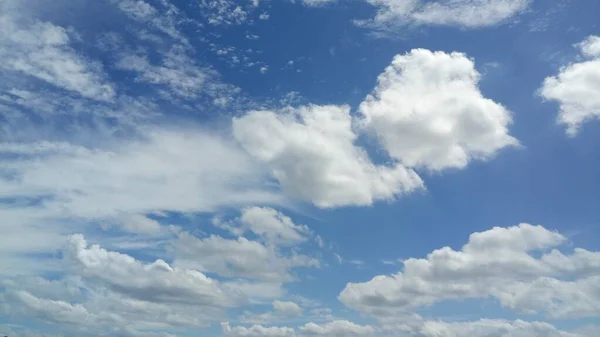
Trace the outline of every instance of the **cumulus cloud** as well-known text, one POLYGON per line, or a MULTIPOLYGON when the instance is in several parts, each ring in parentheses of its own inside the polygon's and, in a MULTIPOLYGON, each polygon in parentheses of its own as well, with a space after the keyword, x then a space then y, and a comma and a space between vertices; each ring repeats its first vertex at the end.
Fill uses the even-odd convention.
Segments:
POLYGON ((216 217, 213 222, 218 227, 224 229, 237 236, 243 235, 247 232, 251 232, 267 244, 291 246, 305 242, 312 236, 312 233, 306 225, 298 225, 293 222, 291 218, 274 209, 266 207, 249 207, 243 209, 240 217, 231 221, 223 221, 216 217))
POLYGON ((310 105, 277 113, 273 111, 254 111, 233 120, 233 133, 238 142, 254 157, 268 165, 273 175, 279 182, 284 191, 297 198, 311 202, 320 207, 327 208, 348 205, 370 205, 376 200, 391 199, 396 195, 410 192, 423 186, 422 182, 415 172, 400 165, 384 166, 373 164, 364 150, 354 145, 357 137, 352 128, 352 119, 347 106, 320 106, 310 105))
POLYGON ((242 237, 235 239, 227 239, 214 235, 201 239, 184 232, 178 234, 178 238, 173 245, 176 256, 175 264, 217 274, 228 277, 239 277, 271 281, 290 281, 295 278, 289 271, 294 268, 305 267, 320 267, 319 260, 294 252, 284 255, 276 246, 268 246, 256 241, 252 241, 242 237))
POLYGON ((517 140, 508 134, 508 126, 511 122, 510 112, 500 104, 483 96, 478 87, 479 75, 472 60, 462 53, 434 52, 422 49, 415 49, 404 55, 397 55, 390 66, 379 76, 377 87, 360 105, 359 110, 363 116, 363 126, 375 134, 382 146, 390 155, 406 166, 436 170, 451 168, 463 168, 472 160, 490 158, 503 148, 518 144, 517 140))
POLYGON ((405 25, 429 25, 452 26, 468 28, 476 28, 497 25, 522 12, 528 8, 531 0, 441 0, 435 1, 413 0, 398 1, 392 0, 365 0, 378 9, 375 17, 371 19, 358 21, 359 24, 384 31, 389 31, 405 25))
POLYGON ((275 300, 273 303, 273 308, 275 312, 281 314, 285 316, 299 316, 303 314, 303 309, 297 304, 293 302, 289 301, 283 301, 275 300))
POLYGON ((371 335, 376 331, 373 327, 369 325, 362 326, 346 320, 337 320, 320 325, 310 322, 300 327, 299 329, 304 335, 311 336, 328 336, 335 337, 358 336, 366 336, 371 335))
POLYGON ((106 250, 97 245, 88 246, 86 240, 80 235, 75 235, 70 238, 65 251, 68 261, 72 263, 73 272, 95 282, 100 282, 113 290, 138 299, 158 302, 198 304, 213 306, 225 307, 233 305, 235 294, 231 294, 217 281, 209 278, 196 270, 174 268, 161 259, 149 264, 142 263, 127 255, 106 250))
POLYGON ((544 99, 558 102, 560 107, 558 119, 558 122, 566 126, 568 135, 573 136, 577 134, 582 124, 586 122, 600 117, 600 37, 596 36, 590 36, 578 45, 581 53, 581 58, 580 62, 574 62, 561 68, 558 75, 547 77, 544 81, 539 93, 544 99))
POLYGON ((238 337, 291 337, 295 336, 295 332, 293 328, 285 327, 265 327, 261 325, 254 325, 250 327, 236 326, 232 327, 229 322, 224 322, 220 324, 225 335, 229 336, 238 337))
POLYGON ((471 235, 467 244, 458 251, 446 247, 433 251, 425 259, 412 258, 405 260, 403 271, 390 276, 380 275, 365 283, 348 283, 338 298, 345 304, 358 310, 378 316, 388 316, 431 305, 439 301, 494 297, 504 306, 520 313, 545 315, 554 318, 593 317, 599 313, 600 293, 598 285, 600 253, 579 249, 574 254, 566 255, 556 249, 568 239, 541 226, 522 224, 514 227, 498 228, 471 235))

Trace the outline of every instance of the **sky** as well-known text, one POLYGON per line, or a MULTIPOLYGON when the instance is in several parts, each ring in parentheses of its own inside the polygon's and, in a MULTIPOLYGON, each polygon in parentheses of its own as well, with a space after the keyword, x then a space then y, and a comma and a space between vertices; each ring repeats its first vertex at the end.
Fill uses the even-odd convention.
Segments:
POLYGON ((600 1, 575 0, 0 0, 0 334, 12 337, 104 336, 141 337, 594 337, 600 335, 600 49, 600 1))

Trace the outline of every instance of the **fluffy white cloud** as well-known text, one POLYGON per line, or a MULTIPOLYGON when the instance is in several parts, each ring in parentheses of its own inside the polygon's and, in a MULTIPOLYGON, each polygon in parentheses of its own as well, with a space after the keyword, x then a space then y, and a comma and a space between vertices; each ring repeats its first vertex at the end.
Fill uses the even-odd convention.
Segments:
POLYGON ((295 332, 293 328, 285 327, 265 327, 261 325, 255 325, 248 328, 242 326, 238 326, 232 327, 229 322, 224 322, 221 324, 224 334, 228 336, 239 337, 291 337, 295 336, 295 332))
POLYGON ((378 276, 365 283, 348 283, 338 298, 346 305, 377 316, 384 316, 412 310, 446 300, 495 297, 505 307, 527 314, 542 314, 555 318, 592 317, 600 313, 600 289, 598 285, 600 254, 579 249, 576 253, 567 256, 554 248, 549 254, 545 252, 566 242, 566 237, 541 227, 522 224, 514 227, 498 228, 472 235, 459 252, 447 247, 433 251, 424 259, 411 258, 404 261, 404 271, 390 276, 378 276))
POLYGON ((436 1, 410 0, 399 1, 393 0, 365 0, 378 9, 376 16, 372 19, 358 22, 361 24, 381 30, 387 30, 406 25, 432 25, 455 26, 469 28, 475 28, 495 25, 503 22, 527 9, 531 1, 527 0, 440 0, 436 1))
POLYGON ((149 264, 144 264, 127 255, 106 250, 97 245, 88 246, 82 235, 75 235, 70 238, 65 251, 66 258, 72 265, 73 272, 94 282, 100 282, 113 290, 138 299, 156 302, 196 304, 221 307, 233 306, 236 295, 231 293, 218 282, 195 270, 174 268, 161 259, 149 264))
POLYGON ((277 247, 264 244, 241 237, 237 239, 227 239, 214 235, 201 239, 184 232, 178 234, 178 238, 173 245, 176 257, 175 265, 197 269, 201 271, 214 273, 228 277, 239 277, 271 281, 291 281, 295 277, 290 273, 290 269, 301 267, 320 267, 320 262, 316 259, 293 252, 283 255, 277 247))
POLYGON ((273 308, 275 312, 281 314, 285 316, 299 316, 303 314, 303 309, 297 304, 293 302, 289 301, 283 301, 275 300, 273 303, 273 308))
POLYGON ((276 210, 266 207, 249 207, 244 209, 240 217, 231 221, 224 222, 217 218, 212 222, 218 227, 226 230, 234 235, 239 236, 249 231, 255 234, 260 239, 268 244, 281 245, 294 245, 305 242, 313 235, 308 227, 304 225, 296 225, 291 218, 276 210))
POLYGON ((600 117, 600 37, 596 36, 591 36, 578 45, 582 55, 583 60, 572 63, 562 68, 557 76, 552 76, 545 79, 540 91, 541 96, 547 100, 555 101, 559 103, 560 107, 558 121, 567 127, 567 133, 572 136, 576 135, 581 125, 585 122, 600 117))
POLYGON ((233 119, 233 132, 235 137, 250 154, 269 166, 273 175, 280 183, 284 191, 298 198, 312 202, 317 206, 325 208, 348 205, 370 205, 376 200, 393 198, 398 194, 407 193, 422 187, 422 182, 416 173, 400 165, 388 166, 381 166, 373 164, 364 150, 354 144, 357 137, 352 128, 352 119, 347 106, 317 106, 311 105, 277 113, 272 111, 252 111, 242 117, 233 119))
POLYGON ((371 335, 376 331, 373 327, 369 325, 362 326, 346 320, 337 320, 320 325, 310 322, 300 327, 299 329, 304 335, 313 336, 343 337, 350 336, 366 336, 371 335))
POLYGON ((416 49, 404 55, 397 55, 390 66, 378 77, 378 84, 373 93, 366 98, 359 109, 365 119, 361 122, 367 129, 372 131, 389 154, 406 166, 440 170, 447 168, 464 168, 472 159, 486 159, 491 157, 504 147, 518 144, 517 140, 509 135, 507 128, 511 121, 510 113, 505 107, 483 96, 478 87, 479 74, 475 69, 473 60, 461 53, 434 52, 422 49, 416 49))
MULTIPOLYGON (((90 61, 71 47, 71 39, 66 29, 48 22, 25 20, 14 13, 21 10, 20 6, 0 13, 0 56, 2 60, 0 68, 9 74, 26 75, 78 94, 86 98, 102 101, 112 101, 116 95, 112 85, 106 80, 101 64, 90 61)), ((8 81, 9 76, 5 74, 4 80, 8 81)))

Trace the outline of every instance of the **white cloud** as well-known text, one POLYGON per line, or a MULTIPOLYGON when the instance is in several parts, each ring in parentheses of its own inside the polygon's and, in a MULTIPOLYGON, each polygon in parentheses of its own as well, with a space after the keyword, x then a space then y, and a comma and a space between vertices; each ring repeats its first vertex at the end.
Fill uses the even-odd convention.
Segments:
POLYGON ((389 31, 405 25, 431 25, 454 26, 469 28, 476 28, 497 25, 526 10, 530 4, 531 0, 440 0, 436 1, 410 0, 399 1, 393 0, 365 0, 378 9, 375 17, 369 20, 358 21, 359 24, 374 28, 383 31, 389 31))
POLYGON ((158 210, 167 210, 187 212, 212 211, 223 204, 276 201, 272 195, 251 187, 254 182, 260 184, 261 173, 243 152, 224 138, 198 129, 163 128, 159 129, 147 129, 138 137, 132 139, 108 140, 97 137, 95 148, 61 142, 3 143, 2 152, 14 156, 15 160, 3 163, 3 169, 14 173, 9 177, 3 176, 0 182, 4 185, 2 196, 33 198, 48 196, 54 197, 43 205, 48 209, 62 208, 62 214, 93 219, 128 214, 138 214, 158 210))
POLYGON ((45 321, 62 324, 89 324, 94 318, 83 306, 77 304, 73 305, 64 301, 43 299, 38 298, 27 292, 21 290, 19 291, 8 291, 3 294, 4 301, 12 303, 11 307, 15 312, 22 311, 21 314, 30 317, 35 317, 45 321))
POLYGON ((541 322, 528 322, 520 320, 514 321, 496 320, 482 319, 482 320, 471 322, 456 322, 428 321, 418 320, 415 322, 384 326, 384 329, 390 332, 400 333, 404 336, 411 337, 457 337, 461 336, 478 337, 580 337, 584 337, 577 334, 574 334, 559 330, 555 327, 547 323, 541 322))
POLYGON ((273 303, 273 308, 276 313, 286 316, 301 316, 303 313, 303 309, 297 304, 293 302, 289 301, 283 301, 275 300, 273 303))
POLYGON ((299 329, 304 335, 311 336, 343 337, 350 336, 366 336, 373 335, 375 331, 373 327, 369 325, 362 326, 346 320, 337 320, 320 325, 310 322, 300 327, 299 329))
POLYGON ((277 247, 269 245, 268 246, 256 241, 251 241, 242 237, 232 240, 213 235, 204 239, 197 238, 187 233, 183 232, 178 234, 177 240, 172 244, 176 257, 174 265, 197 269, 201 271, 214 273, 227 277, 239 277, 271 281, 291 281, 295 277, 290 273, 290 269, 301 267, 320 267, 320 262, 316 259, 294 252, 284 255, 277 247))
POLYGON ((160 53, 162 60, 157 64, 151 63, 146 54, 126 53, 122 53, 118 61, 115 66, 119 69, 135 72, 137 75, 136 80, 166 88, 177 97, 188 99, 193 99, 204 93, 216 95, 220 87, 216 78, 216 73, 212 70, 198 66, 183 48, 174 47, 167 52, 160 53))
POLYGON ((220 25, 239 25, 245 23, 249 20, 251 13, 258 7, 259 3, 248 1, 243 2, 231 0, 200 0, 199 5, 202 11, 202 12, 209 24, 217 26, 220 25))
MULTIPOLYGON (((112 101, 115 97, 115 91, 112 85, 107 80, 100 63, 91 61, 74 50, 70 44, 71 40, 68 32, 64 28, 48 22, 25 20, 16 15, 13 11, 8 10, 0 15, 0 59, 1 57, 0 69, 12 73, 27 75, 60 88, 77 93, 86 98, 101 101, 112 101)), ((6 76, 5 81, 10 77, 6 76)))
POLYGON ((380 275, 365 283, 348 283, 338 298, 346 305, 376 316, 388 316, 431 305, 445 300, 484 299, 491 296, 499 300, 501 305, 521 313, 540 314, 555 318, 592 317, 600 313, 600 290, 597 284, 600 276, 600 253, 579 249, 574 254, 566 255, 555 249, 546 254, 549 249, 558 247, 566 241, 565 237, 542 227, 523 224, 514 227, 498 228, 471 235, 467 244, 459 251, 446 247, 433 251, 424 259, 412 258, 404 261, 403 271, 391 276, 380 275))
POLYGON ((477 85, 480 76, 474 66, 474 62, 462 53, 455 53, 434 52, 422 49, 416 49, 404 55, 397 55, 390 66, 378 77, 378 84, 373 93, 366 98, 358 110, 364 115, 363 126, 375 134, 382 146, 389 154, 407 166, 439 170, 447 168, 464 168, 472 159, 488 159, 505 147, 518 144, 517 140, 509 135, 507 127, 511 121, 510 113, 506 108, 490 99, 484 98, 477 85))
POLYGON ((313 106, 302 107, 277 114, 272 111, 252 111, 242 117, 233 119, 233 135, 251 155, 269 166, 273 175, 279 182, 284 191, 297 198, 311 202, 320 207, 325 208, 348 205, 370 205, 376 200, 391 199, 398 194, 407 193, 422 187, 422 182, 415 172, 400 165, 390 166, 379 166, 372 163, 365 151, 354 144, 357 137, 352 128, 352 120, 347 106, 313 106))
POLYGON ((272 304, 274 310, 260 313, 251 312, 247 310, 239 317, 238 321, 243 323, 252 324, 279 324, 283 322, 288 322, 297 320, 299 318, 303 317, 304 311, 297 303, 289 301, 274 300, 272 304))
POLYGON ((310 7, 318 7, 333 3, 337 2, 337 0, 302 0, 302 4, 303 4, 310 7))
POLYGON ((566 126, 568 134, 572 136, 576 135, 581 125, 587 121, 600 118, 600 37, 596 36, 591 36, 578 45, 582 55, 583 60, 569 64, 562 68, 557 76, 552 76, 545 79, 540 91, 540 95, 547 100, 555 101, 559 103, 560 107, 558 122, 566 126))
POLYGON ((145 216, 157 210, 179 212, 213 212, 224 206, 246 205, 256 203, 275 204, 283 200, 277 194, 269 191, 264 180, 266 176, 241 149, 220 136, 193 128, 153 129, 145 129, 136 138, 108 140, 97 133, 85 135, 95 140, 94 146, 84 146, 66 142, 33 142, 1 143, 0 152, 11 160, 0 162, 0 197, 41 202, 12 203, 4 206, 0 211, 3 220, 0 226, 9 243, 0 248, 0 264, 20 266, 13 270, 28 273, 30 268, 53 268, 53 263, 24 263, 23 254, 36 253, 49 256, 60 247, 69 233, 84 232, 96 223, 120 225, 125 231, 152 234, 159 233, 159 224, 145 216))
POLYGON ((255 325, 248 328, 242 326, 238 326, 232 327, 229 322, 221 322, 222 329, 225 335, 229 336, 238 337, 292 337, 296 335, 294 329, 287 327, 265 327, 261 325, 255 325))
POLYGON ((179 329, 183 326, 200 328, 206 327, 208 322, 217 322, 223 318, 223 309, 215 306, 196 306, 188 304, 162 303, 131 298, 125 292, 113 292, 94 281, 88 282, 68 277, 61 280, 51 281, 21 277, 6 283, 4 292, 0 293, 0 312, 12 319, 33 318, 61 326, 61 331, 69 335, 86 336, 95 336, 99 330, 110 331, 113 336, 166 336, 166 333, 156 333, 151 330, 160 330, 179 329))
POLYGON ((242 235, 249 231, 255 234, 260 240, 269 244, 290 246, 305 242, 313 235, 308 227, 304 225, 296 225, 291 218, 276 210, 266 207, 249 207, 243 209, 240 217, 231 221, 224 222, 217 218, 212 222, 218 227, 227 230, 232 234, 238 236, 242 235))
POLYGON ((188 43, 187 39, 182 35, 177 26, 182 20, 182 15, 178 8, 172 4, 167 0, 158 1, 157 4, 161 5, 162 8, 158 9, 147 2, 140 0, 111 0, 118 8, 131 18, 135 20, 151 26, 165 34, 187 45, 188 43))
POLYGON ((71 264, 73 272, 92 282, 99 282, 112 290, 137 299, 154 302, 193 304, 221 307, 229 307, 235 304, 237 294, 232 293, 217 281, 209 278, 197 271, 189 269, 174 268, 161 259, 147 265, 127 255, 106 250, 97 245, 88 246, 82 235, 74 235, 69 240, 65 253, 67 261, 71 264))

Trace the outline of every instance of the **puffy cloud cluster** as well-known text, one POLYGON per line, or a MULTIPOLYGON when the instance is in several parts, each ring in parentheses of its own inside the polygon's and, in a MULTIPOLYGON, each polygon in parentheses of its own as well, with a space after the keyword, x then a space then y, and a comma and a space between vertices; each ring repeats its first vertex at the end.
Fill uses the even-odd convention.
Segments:
POLYGON ((250 231, 260 239, 264 239, 264 243, 275 245, 296 245, 307 241, 313 234, 306 225, 298 225, 293 222, 291 218, 276 210, 266 207, 248 207, 243 209, 240 217, 231 221, 223 222, 220 218, 215 218, 213 222, 217 227, 224 229, 236 236, 242 235, 250 231))
POLYGON ((272 111, 253 111, 233 121, 234 136, 251 155, 269 166, 273 175, 279 182, 285 192, 300 199, 313 202, 317 206, 325 208, 348 205, 369 205, 379 199, 391 199, 397 194, 410 192, 421 187, 421 181, 415 172, 400 165, 385 166, 373 164, 364 150, 355 144, 357 136, 352 127, 352 119, 347 106, 307 106, 278 114, 272 111))
POLYGON ((290 281, 294 279, 289 269, 301 267, 319 267, 321 263, 317 259, 293 252, 284 255, 277 246, 267 245, 241 237, 237 239, 227 239, 214 235, 201 239, 184 232, 179 234, 177 239, 173 244, 176 256, 175 265, 197 269, 204 272, 210 272, 229 277, 238 277, 270 281, 290 281))
POLYGON ((581 52, 582 61, 578 62, 574 62, 561 68, 558 75, 547 77, 544 81, 540 91, 540 95, 547 100, 555 101, 559 103, 560 107, 558 122, 566 126, 568 134, 572 136, 576 135, 582 124, 586 122, 600 117, 600 37, 596 36, 590 36, 578 45, 581 52))
POLYGON ((364 312, 383 317, 412 310, 448 300, 496 298, 502 306, 527 314, 539 314, 554 318, 594 317, 600 314, 600 253, 577 248, 573 254, 564 254, 556 248, 568 240, 563 235, 548 230, 541 226, 522 224, 514 227, 498 228, 471 235, 468 242, 458 251, 446 247, 433 251, 425 259, 413 258, 405 260, 403 271, 390 276, 380 275, 365 283, 348 283, 338 298, 346 305, 364 312))
POLYGON ((359 119, 353 119, 348 106, 306 106, 279 111, 254 111, 233 120, 233 133, 238 142, 254 157, 267 165, 286 193, 324 208, 352 205, 369 205, 378 200, 389 200, 399 195, 416 191, 423 187, 423 182, 413 169, 422 168, 435 171, 451 168, 464 168, 472 161, 489 159, 504 148, 517 145, 518 141, 507 133, 512 116, 505 107, 483 96, 478 87, 479 75, 472 59, 461 53, 434 52, 422 49, 415 49, 404 55, 397 55, 390 66, 380 75, 375 90, 359 106, 359 119), (365 150, 357 145, 357 139, 363 132, 373 135, 392 160, 388 165, 374 164, 365 150))
POLYGON ((479 75, 472 60, 462 53, 433 52, 425 49, 416 49, 404 55, 397 55, 392 62, 378 78, 378 85, 359 107, 365 127, 375 133, 382 146, 391 156, 409 167, 424 168, 432 170, 440 170, 448 168, 464 168, 472 159, 487 159, 501 149, 519 143, 508 134, 508 126, 511 122, 511 114, 504 106, 484 97, 478 88, 479 75))

